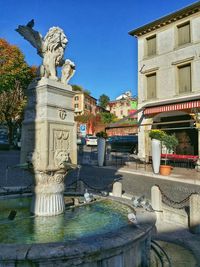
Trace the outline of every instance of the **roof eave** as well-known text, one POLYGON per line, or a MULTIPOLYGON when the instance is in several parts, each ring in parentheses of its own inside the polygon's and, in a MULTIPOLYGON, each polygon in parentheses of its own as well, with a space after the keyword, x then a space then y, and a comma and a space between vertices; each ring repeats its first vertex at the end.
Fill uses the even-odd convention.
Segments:
POLYGON ((173 22, 181 19, 199 11, 200 11, 200 1, 198 1, 193 4, 174 12, 160 18, 156 20, 142 26, 133 30, 128 33, 129 34, 132 36, 136 36, 136 37, 140 36, 157 29, 173 22))

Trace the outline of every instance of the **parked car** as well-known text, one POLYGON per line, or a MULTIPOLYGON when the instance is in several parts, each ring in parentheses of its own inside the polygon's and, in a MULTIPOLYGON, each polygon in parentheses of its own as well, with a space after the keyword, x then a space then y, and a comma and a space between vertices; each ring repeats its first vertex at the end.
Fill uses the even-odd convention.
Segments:
POLYGON ((108 138, 107 143, 108 144, 110 145, 112 153, 113 152, 127 152, 133 154, 137 154, 138 152, 138 136, 136 135, 128 135, 124 136, 113 136, 108 138))
POLYGON ((87 136, 86 139, 86 145, 89 146, 97 146, 97 137, 95 136, 87 136))
POLYGON ((9 150, 9 145, 8 136, 4 134, 1 134, 0 137, 0 149, 3 150, 9 150))

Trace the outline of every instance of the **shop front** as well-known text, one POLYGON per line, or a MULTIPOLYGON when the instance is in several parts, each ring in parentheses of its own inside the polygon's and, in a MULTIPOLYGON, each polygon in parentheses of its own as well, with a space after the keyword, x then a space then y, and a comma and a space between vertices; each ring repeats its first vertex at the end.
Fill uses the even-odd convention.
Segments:
POLYGON ((140 157, 146 158, 151 156, 150 142, 148 135, 151 129, 161 129, 165 131, 169 134, 174 134, 177 138, 179 143, 174 153, 178 155, 187 155, 186 158, 195 157, 199 156, 200 140, 200 122, 199 118, 200 110, 200 100, 193 100, 177 103, 170 103, 163 105, 158 105, 154 106, 148 105, 144 106, 142 114, 139 135, 139 151, 140 157), (143 150, 145 152, 142 154, 143 150))

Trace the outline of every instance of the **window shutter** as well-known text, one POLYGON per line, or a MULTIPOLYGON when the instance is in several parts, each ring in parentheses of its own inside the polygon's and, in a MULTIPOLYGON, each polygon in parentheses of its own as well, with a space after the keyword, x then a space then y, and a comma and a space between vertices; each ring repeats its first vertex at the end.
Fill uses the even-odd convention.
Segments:
POLYGON ((188 43, 190 43, 190 24, 188 23, 184 25, 178 27, 178 44, 181 45, 188 43))
POLYGON ((156 53, 156 36, 154 36, 147 39, 147 54, 148 56, 155 55, 156 53))
POLYGON ((188 66, 179 67, 179 91, 180 93, 189 92, 191 91, 191 65, 186 65, 188 66))
POLYGON ((147 78, 147 99, 151 99, 156 98, 156 74, 151 74, 153 75, 148 75, 147 78))

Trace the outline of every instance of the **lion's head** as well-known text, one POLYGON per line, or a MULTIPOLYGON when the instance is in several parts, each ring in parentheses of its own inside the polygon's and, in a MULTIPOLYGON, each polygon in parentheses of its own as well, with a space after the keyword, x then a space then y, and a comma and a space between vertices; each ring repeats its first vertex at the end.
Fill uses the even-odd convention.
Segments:
POLYGON ((63 53, 64 55, 64 50, 68 42, 66 35, 65 35, 63 30, 58 27, 53 27, 49 29, 49 30, 44 38, 43 47, 43 51, 44 53, 48 51, 53 52, 58 49, 62 48, 63 49, 63 53))

